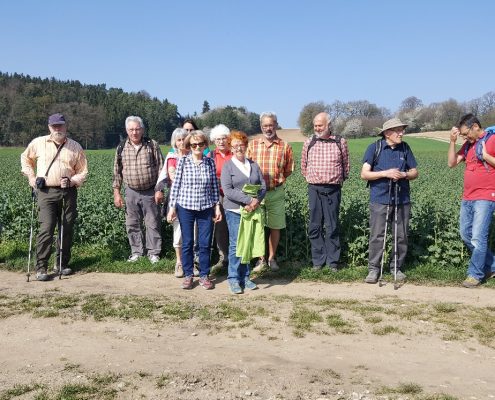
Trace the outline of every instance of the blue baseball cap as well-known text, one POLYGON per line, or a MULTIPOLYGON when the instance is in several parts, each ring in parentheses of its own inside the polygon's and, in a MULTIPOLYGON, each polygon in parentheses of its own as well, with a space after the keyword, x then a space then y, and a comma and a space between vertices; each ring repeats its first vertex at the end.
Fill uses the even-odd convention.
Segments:
POLYGON ((57 113, 49 116, 48 121, 48 125, 62 125, 66 124, 65 118, 63 114, 59 113, 57 113))

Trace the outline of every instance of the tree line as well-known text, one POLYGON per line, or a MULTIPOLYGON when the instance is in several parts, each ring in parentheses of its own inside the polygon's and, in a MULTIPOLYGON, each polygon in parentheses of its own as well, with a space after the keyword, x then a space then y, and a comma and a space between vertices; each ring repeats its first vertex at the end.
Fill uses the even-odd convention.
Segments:
MULTIPOLYGON (((106 84, 83 84, 77 80, 60 81, 54 78, 41 78, 16 73, 12 74, 0 72, 0 146, 26 146, 33 138, 47 133, 47 116, 59 111, 67 117, 71 137, 81 143, 83 147, 93 149, 115 147, 126 134, 124 124, 126 116, 137 115, 143 118, 147 135, 161 143, 168 143, 174 129, 179 126, 188 115, 182 116, 179 112, 176 104, 150 96, 145 90, 137 92, 126 92, 119 88, 106 88, 106 84)), ((210 110, 209 103, 205 99, 202 115, 193 115, 197 125, 205 130, 219 123, 223 123, 233 129, 239 129, 251 134, 259 131, 259 115, 248 111, 245 107, 224 106, 210 110)))
POLYGON ((302 132, 309 136, 313 131, 313 117, 320 112, 328 112, 332 118, 332 127, 334 131, 345 137, 352 138, 362 137, 377 134, 384 121, 395 116, 399 117, 404 123, 408 124, 407 133, 443 130, 448 130, 458 122, 461 116, 469 112, 477 115, 484 127, 495 125, 495 92, 491 91, 478 98, 465 102, 459 102, 455 99, 451 99, 441 102, 424 105, 421 99, 414 96, 407 97, 402 101, 398 111, 394 113, 387 109, 364 100, 346 102, 336 101, 331 104, 320 101, 313 102, 305 105, 299 115, 298 123, 302 132))

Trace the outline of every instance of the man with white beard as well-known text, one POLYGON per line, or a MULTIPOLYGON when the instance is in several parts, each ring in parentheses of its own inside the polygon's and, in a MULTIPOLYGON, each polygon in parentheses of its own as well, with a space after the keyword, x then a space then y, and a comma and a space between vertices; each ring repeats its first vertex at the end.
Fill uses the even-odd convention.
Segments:
MULTIPOLYGON (((275 257, 280 238, 280 230, 286 228, 285 205, 285 182, 288 176, 290 176, 294 169, 294 163, 292 147, 277 136, 277 129, 278 125, 276 113, 271 112, 263 112, 260 117, 260 123, 263 135, 261 138, 255 139, 248 144, 247 157, 256 162, 260 167, 266 184, 267 192, 264 200, 266 215, 265 226, 270 229, 268 244, 269 244, 268 265, 272 271, 278 271, 279 267, 276 261, 275 257)), ((266 267, 266 259, 261 257, 252 271, 258 272, 266 267)))
POLYGON ((331 128, 331 116, 327 113, 323 112, 316 115, 313 121, 314 135, 305 141, 302 151, 301 160, 301 172, 308 184, 309 210, 309 224, 308 235, 311 245, 313 270, 321 270, 326 264, 333 273, 338 270, 341 249, 339 234, 339 211, 341 199, 341 188, 344 181, 349 175, 350 167, 348 146, 346 140, 339 136, 332 133, 331 128))
POLYGON ((67 137, 67 127, 64 115, 59 113, 48 116, 48 128, 51 134, 34 138, 21 155, 22 173, 26 176, 32 189, 36 190, 39 212, 38 216, 40 224, 37 240, 36 261, 36 276, 38 281, 46 281, 50 279, 47 270, 52 246, 54 230, 57 223, 59 224, 59 232, 63 230, 62 245, 62 254, 60 258, 60 236, 57 242, 56 273, 61 271, 61 275, 69 275, 73 271, 67 266, 70 260, 73 232, 73 228, 77 214, 77 190, 85 181, 88 173, 86 156, 80 144, 67 137))

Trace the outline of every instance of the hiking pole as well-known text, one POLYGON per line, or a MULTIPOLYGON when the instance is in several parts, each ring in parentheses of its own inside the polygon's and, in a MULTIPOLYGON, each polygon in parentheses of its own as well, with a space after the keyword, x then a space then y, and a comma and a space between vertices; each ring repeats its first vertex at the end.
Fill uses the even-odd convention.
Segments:
POLYGON ((385 222, 384 238, 383 239, 382 254, 381 259, 380 274, 378 282, 380 287, 384 286, 386 284, 383 280, 383 271, 385 254, 386 244, 387 233, 388 223, 389 214, 391 199, 391 195, 392 181, 393 180, 389 179, 388 198, 386 211, 385 222))
POLYGON ((394 290, 398 290, 399 286, 397 282, 397 263, 398 259, 397 250, 397 233, 398 223, 397 219, 398 209, 398 182, 399 181, 395 182, 395 197, 394 201, 395 205, 394 228, 394 290))
POLYGON ((27 268, 27 272, 26 277, 27 275, 27 282, 31 281, 30 280, 30 267, 31 259, 32 247, 33 233, 34 213, 36 198, 36 193, 34 189, 31 190, 32 200, 32 207, 31 218, 30 231, 29 246, 28 261, 27 268))
POLYGON ((59 250, 60 248, 59 261, 59 280, 63 279, 62 278, 62 272, 63 266, 62 268, 63 248, 63 237, 65 213, 65 190, 63 191, 62 202, 61 216, 59 228, 60 243, 59 250))

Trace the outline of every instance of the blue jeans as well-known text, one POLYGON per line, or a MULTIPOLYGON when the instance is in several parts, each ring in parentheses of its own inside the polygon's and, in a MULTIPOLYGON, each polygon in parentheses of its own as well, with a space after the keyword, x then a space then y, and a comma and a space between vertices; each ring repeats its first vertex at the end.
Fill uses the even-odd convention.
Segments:
POLYGON ((193 276, 193 260, 194 254, 193 250, 194 244, 194 226, 196 221, 198 228, 199 262, 200 277, 208 276, 210 272, 210 258, 211 242, 213 227, 213 219, 214 208, 209 208, 201 211, 186 209, 177 204, 176 210, 180 225, 182 234, 182 261, 184 276, 193 276))
POLYGON ((481 200, 470 201, 462 199, 460 213, 460 234, 463 241, 471 252, 471 257, 469 262, 467 274, 479 280, 484 279, 486 273, 490 272, 495 272, 495 262, 493 254, 488 247, 488 240, 493 213, 495 212, 495 201, 481 200))
POLYGON ((229 210, 225 210, 225 214, 228 228, 229 238, 228 269, 228 281, 233 282, 237 281, 243 287, 245 280, 249 278, 250 273, 249 264, 241 264, 241 258, 236 256, 236 246, 241 215, 229 210))

